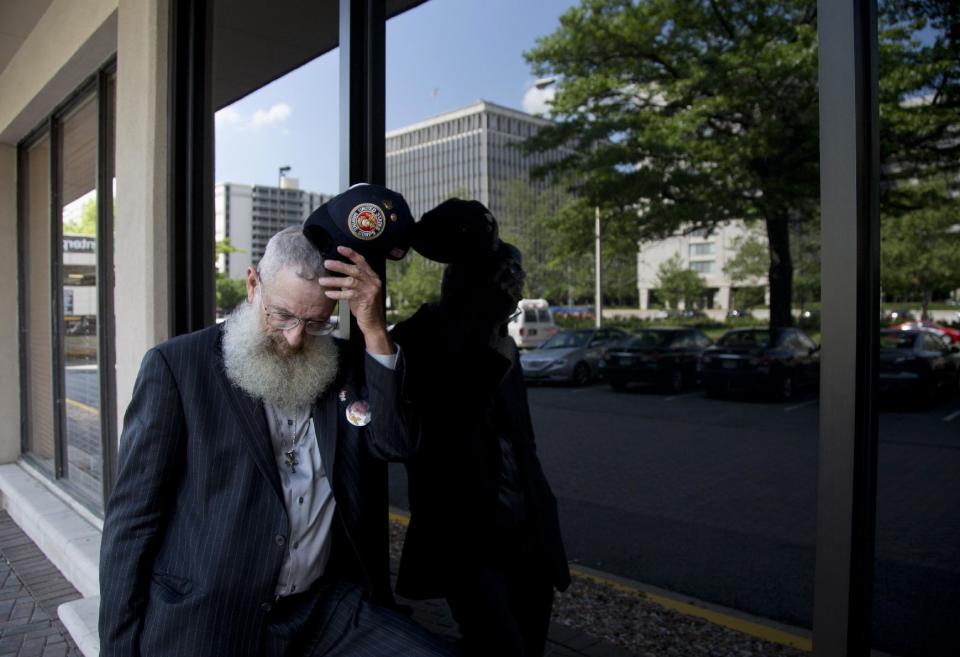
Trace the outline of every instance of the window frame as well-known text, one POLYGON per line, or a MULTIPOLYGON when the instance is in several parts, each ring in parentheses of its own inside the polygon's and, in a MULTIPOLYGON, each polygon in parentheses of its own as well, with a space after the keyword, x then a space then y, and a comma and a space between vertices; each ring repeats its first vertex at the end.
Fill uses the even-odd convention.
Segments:
POLYGON ((108 89, 111 77, 116 74, 116 59, 114 55, 89 76, 17 144, 17 201, 18 307, 20 410, 20 458, 41 472, 71 497, 98 517, 103 517, 105 507, 114 483, 117 444, 116 411, 115 349, 113 309, 113 199, 112 178, 108 160, 116 140, 109 130, 108 89), (61 128, 63 119, 92 96, 97 104, 96 188, 97 192, 97 245, 96 249, 98 336, 98 385, 100 402, 101 491, 99 504, 88 492, 70 480, 66 433, 66 403, 64 365, 63 275, 62 188, 62 151, 61 128), (26 341, 27 328, 27 283, 24 270, 27 222, 24 200, 29 192, 24 172, 28 150, 45 137, 49 139, 48 214, 49 227, 50 275, 51 366, 52 370, 54 467, 52 471, 28 450, 31 425, 27 368, 29 364, 26 341))

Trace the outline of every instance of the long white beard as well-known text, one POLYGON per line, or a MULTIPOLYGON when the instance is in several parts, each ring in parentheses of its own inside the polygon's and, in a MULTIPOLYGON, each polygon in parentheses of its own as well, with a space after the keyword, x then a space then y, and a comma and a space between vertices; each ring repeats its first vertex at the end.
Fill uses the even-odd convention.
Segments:
POLYGON ((281 333, 269 333, 260 324, 259 317, 250 303, 240 303, 226 320, 223 341, 223 356, 226 373, 231 382, 253 397, 285 409, 289 409, 310 404, 325 391, 335 378, 338 370, 338 352, 333 340, 328 336, 304 336, 305 342, 300 350, 290 353, 281 333))

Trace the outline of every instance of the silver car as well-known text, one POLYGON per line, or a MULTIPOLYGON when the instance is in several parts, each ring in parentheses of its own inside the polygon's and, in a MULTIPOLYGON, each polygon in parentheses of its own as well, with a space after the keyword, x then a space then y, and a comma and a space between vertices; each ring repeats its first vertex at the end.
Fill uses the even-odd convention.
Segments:
POLYGON ((576 385, 585 385, 597 374, 600 361, 605 347, 627 336, 624 331, 614 328, 602 328, 600 329, 582 329, 561 331, 537 348, 521 354, 520 361, 524 376, 528 382, 541 381, 551 381, 570 382, 576 385))

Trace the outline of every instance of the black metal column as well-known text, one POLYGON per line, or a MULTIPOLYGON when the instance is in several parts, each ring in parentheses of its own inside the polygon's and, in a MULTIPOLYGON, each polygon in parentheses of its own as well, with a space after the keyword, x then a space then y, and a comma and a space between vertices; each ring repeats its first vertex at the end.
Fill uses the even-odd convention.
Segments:
MULTIPOLYGON (((383 0, 340 0, 339 10, 340 86, 340 192, 357 183, 385 184, 385 9, 383 0)), ((381 519, 378 540, 385 544, 389 540, 387 516, 388 502, 387 469, 385 463, 370 462, 367 466, 380 474, 370 479, 376 488, 370 490, 371 499, 379 501, 381 519)), ((345 301, 339 304, 340 318, 340 335, 362 345, 363 339, 345 301)), ((379 562, 373 565, 373 581, 389 581, 389 555, 383 555, 379 562)), ((375 597, 389 598, 392 594, 389 588, 373 592, 375 597)), ((385 272, 379 272, 386 286, 385 272)))
POLYGON ((870 652, 876 498, 877 435, 877 345, 879 325, 879 276, 877 18, 875 0, 819 0, 820 134, 822 224, 822 279, 829 284, 822 289, 822 348, 818 482, 818 511, 813 626, 813 652, 816 657, 862 657, 870 652))
POLYGON ((341 191, 353 184, 361 182, 385 184, 385 3, 381 0, 340 0, 339 14, 340 80, 340 183, 341 191))
POLYGON ((54 407, 54 458, 55 476, 58 480, 67 476, 66 397, 64 376, 65 366, 63 303, 63 282, 64 278, 62 250, 63 235, 62 214, 63 209, 62 190, 63 166, 62 119, 54 113, 49 119, 50 151, 50 219, 51 322, 52 337, 51 352, 51 377, 54 407))
POLYGON ((101 452, 102 464, 101 477, 104 509, 110 496, 116 473, 117 430, 116 425, 115 321, 114 308, 114 210, 113 183, 115 164, 115 136, 114 121, 115 103, 109 94, 109 80, 115 65, 99 72, 97 82, 98 95, 97 184, 97 248, 98 324, 97 328, 98 346, 98 370, 101 417, 101 452))
POLYGON ((212 4, 211 0, 171 0, 170 33, 169 141, 170 167, 169 196, 169 230, 171 335, 187 333, 212 324, 215 316, 213 179, 214 165, 212 88, 211 84, 212 4))

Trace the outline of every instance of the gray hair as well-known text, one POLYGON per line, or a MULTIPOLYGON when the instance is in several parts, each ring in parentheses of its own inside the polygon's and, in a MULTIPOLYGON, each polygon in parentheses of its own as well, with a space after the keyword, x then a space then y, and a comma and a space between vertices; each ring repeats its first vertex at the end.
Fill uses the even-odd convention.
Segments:
POLYGON ((286 268, 292 268, 298 277, 308 280, 314 280, 327 274, 323 264, 324 258, 315 248, 303 234, 301 228, 297 226, 291 226, 273 235, 267 243, 263 257, 259 261, 257 268, 262 278, 272 281, 280 270, 286 268))

